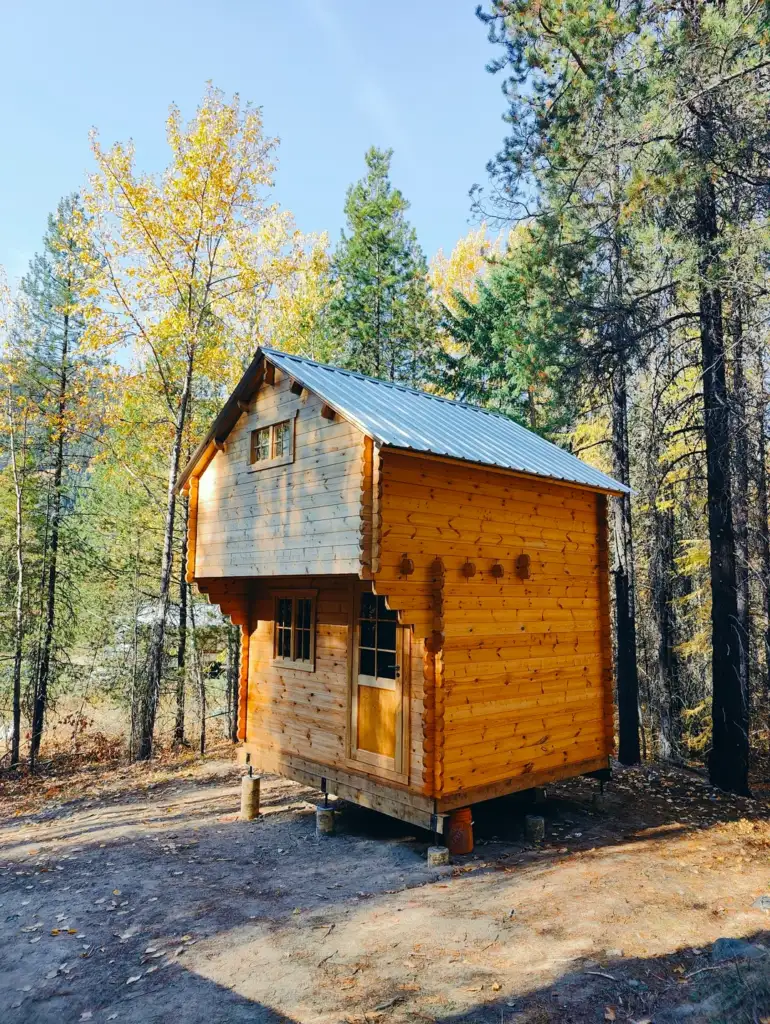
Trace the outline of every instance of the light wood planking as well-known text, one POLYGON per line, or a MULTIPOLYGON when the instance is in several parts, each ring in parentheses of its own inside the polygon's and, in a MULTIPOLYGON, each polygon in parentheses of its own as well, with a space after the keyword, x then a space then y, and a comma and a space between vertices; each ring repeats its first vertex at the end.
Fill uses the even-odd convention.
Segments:
POLYGON ((331 421, 322 415, 323 401, 308 393, 292 394, 289 378, 276 370, 274 385, 263 383, 227 439, 224 451, 217 452, 198 482, 196 554, 196 577, 268 576, 359 573, 361 552, 361 492, 364 438, 359 430, 340 418, 331 421), (255 470, 249 463, 251 430, 286 419, 294 421, 294 462, 255 470))

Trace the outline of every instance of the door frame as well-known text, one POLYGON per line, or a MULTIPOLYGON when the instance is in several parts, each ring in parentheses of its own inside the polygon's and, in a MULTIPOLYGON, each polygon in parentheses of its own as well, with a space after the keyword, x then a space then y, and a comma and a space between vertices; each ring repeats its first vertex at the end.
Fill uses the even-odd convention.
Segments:
POLYGON ((409 776, 411 687, 411 628, 397 621, 397 650, 399 670, 396 680, 396 691, 400 693, 399 708, 396 715, 395 756, 391 758, 384 755, 362 750, 357 747, 358 726, 358 686, 359 609, 362 593, 374 592, 371 582, 366 580, 355 580, 351 586, 349 608, 348 651, 348 692, 346 754, 349 767, 396 782, 407 784, 409 776))

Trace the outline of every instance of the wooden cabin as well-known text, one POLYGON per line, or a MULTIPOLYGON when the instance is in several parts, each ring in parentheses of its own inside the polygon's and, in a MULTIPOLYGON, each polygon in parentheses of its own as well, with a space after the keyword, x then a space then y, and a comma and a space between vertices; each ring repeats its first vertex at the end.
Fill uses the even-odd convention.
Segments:
POLYGON ((190 499, 188 577, 243 630, 238 724, 242 758, 260 771, 275 772, 440 833, 449 811, 495 796, 606 768, 613 748, 613 675, 607 556, 607 501, 624 486, 505 417, 458 402, 264 348, 256 356, 179 480, 190 499))

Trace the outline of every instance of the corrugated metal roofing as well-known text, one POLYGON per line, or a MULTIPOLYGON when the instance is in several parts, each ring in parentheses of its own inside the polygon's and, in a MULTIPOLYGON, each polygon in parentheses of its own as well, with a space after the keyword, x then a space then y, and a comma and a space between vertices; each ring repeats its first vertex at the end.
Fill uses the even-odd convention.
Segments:
POLYGON ((625 486, 564 450, 500 414, 401 385, 379 380, 265 347, 262 351, 269 360, 382 445, 428 453, 616 492, 629 491, 625 486))

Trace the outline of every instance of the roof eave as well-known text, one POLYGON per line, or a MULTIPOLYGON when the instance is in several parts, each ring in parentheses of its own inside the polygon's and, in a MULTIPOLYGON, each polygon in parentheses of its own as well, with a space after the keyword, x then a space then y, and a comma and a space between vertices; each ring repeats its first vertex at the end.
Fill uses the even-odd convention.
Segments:
POLYGON ((261 348, 258 348, 252 361, 244 373, 230 396, 213 422, 209 430, 185 466, 178 478, 176 487, 177 493, 185 492, 191 478, 196 475, 195 470, 203 460, 207 466, 218 449, 218 445, 224 442, 242 414, 242 410, 238 403, 249 400, 259 383, 261 368, 266 357, 261 348))

